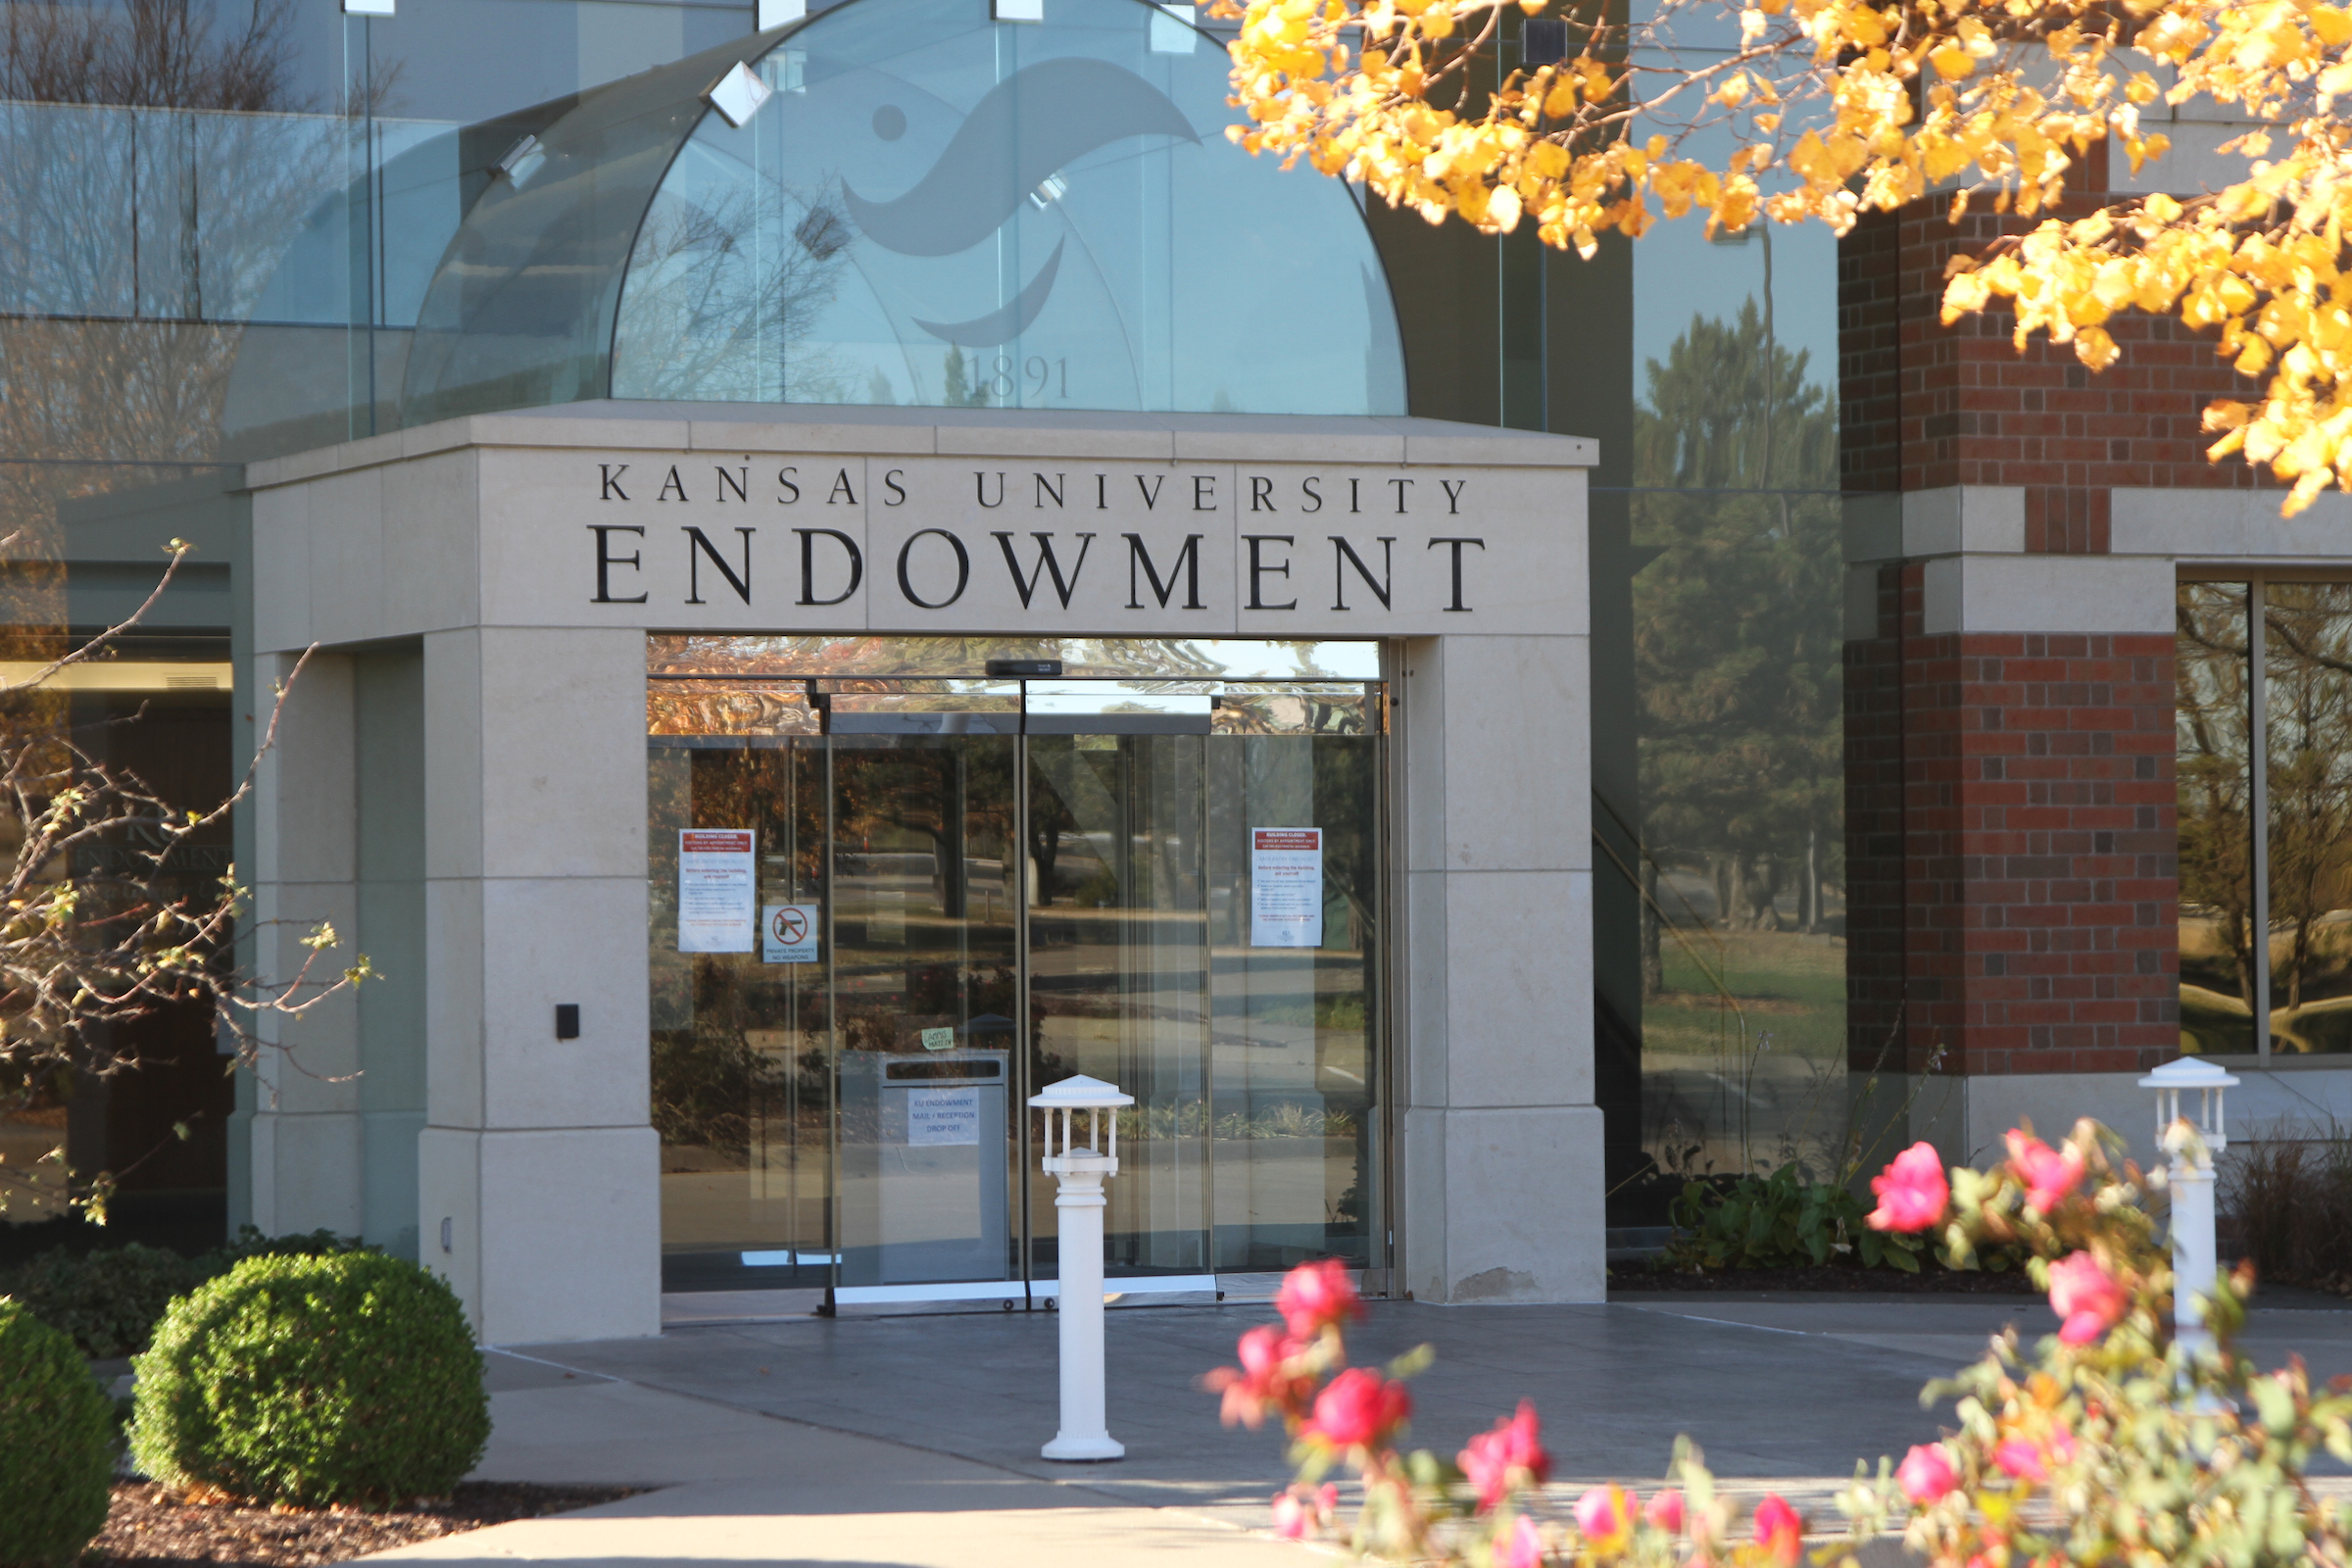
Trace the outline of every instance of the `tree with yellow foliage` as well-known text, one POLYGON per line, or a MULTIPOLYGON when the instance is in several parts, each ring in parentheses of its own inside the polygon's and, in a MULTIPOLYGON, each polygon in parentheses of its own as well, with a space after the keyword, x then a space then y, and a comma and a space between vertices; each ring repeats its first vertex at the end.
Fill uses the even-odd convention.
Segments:
POLYGON ((1638 237, 1658 220, 1699 216, 1712 232, 1817 220, 1843 235, 1863 214, 1937 196, 1956 220, 1977 202, 2038 223, 1950 267, 1941 307, 1945 322, 1994 307, 2014 311, 2018 346, 2043 331, 2098 371, 2119 354, 2105 322, 2124 310, 2170 315, 2214 334, 2219 353, 2245 375, 2270 377, 2261 401, 2216 401, 2204 413, 2215 460, 2235 453, 2290 481, 2289 514, 2331 484, 2352 489, 2352 280, 2344 270, 2344 225, 2352 217, 2352 125, 2332 105, 2352 90, 2352 8, 2301 0, 1661 0, 1643 22, 1619 23, 1617 8, 1570 9, 1563 58, 1494 76, 1508 12, 1542 17, 1553 0, 1209 0, 1210 15, 1241 20, 1230 52, 1241 145, 1349 179, 1436 223, 1452 214, 1493 234, 1532 221, 1544 242, 1590 256, 1606 231, 1638 237), (2243 178, 2197 196, 2131 195, 2080 216, 2055 211, 2067 174, 2111 136, 2136 172, 2169 149, 2166 136, 2141 128, 2143 109, 2204 98, 2247 122, 2219 152, 2243 164, 2243 178), (1717 18, 1737 27, 1738 45, 1687 62, 1673 48, 1677 27, 1717 18))

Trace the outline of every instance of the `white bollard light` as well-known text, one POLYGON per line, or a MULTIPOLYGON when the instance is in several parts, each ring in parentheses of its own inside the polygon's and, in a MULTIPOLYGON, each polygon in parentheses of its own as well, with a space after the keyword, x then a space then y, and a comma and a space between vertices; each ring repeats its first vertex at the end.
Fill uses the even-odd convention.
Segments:
POLYGON ((1062 1461, 1100 1461, 1123 1457, 1124 1447, 1107 1434, 1105 1416, 1103 1264, 1104 1252, 1104 1179, 1117 1174, 1116 1111, 1135 1102, 1112 1084, 1082 1075, 1059 1081, 1026 1102, 1046 1111, 1044 1171, 1057 1178, 1060 1430, 1041 1450, 1044 1458, 1062 1461), (1075 1144, 1075 1120, 1080 1110, 1090 1114, 1087 1144, 1075 1144), (1111 1112, 1105 1143, 1103 1112, 1111 1112))
POLYGON ((2194 1301, 2212 1297, 2218 1275, 2213 1156, 2227 1149, 2223 1092, 2240 1081, 2212 1062, 2183 1056, 2158 1068, 2137 1083, 2158 1093, 2156 1144, 2168 1156, 2167 1181, 2171 1205, 2171 1243, 2175 1272, 2176 1340, 2196 1354, 2211 1350, 2214 1341, 2194 1301), (2181 1114, 2181 1094, 2196 1090, 2199 1100, 2194 1118, 2181 1114))

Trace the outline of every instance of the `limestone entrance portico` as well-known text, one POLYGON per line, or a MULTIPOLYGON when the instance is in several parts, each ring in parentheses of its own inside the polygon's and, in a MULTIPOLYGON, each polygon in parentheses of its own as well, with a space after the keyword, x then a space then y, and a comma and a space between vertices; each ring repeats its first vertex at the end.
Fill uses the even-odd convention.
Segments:
POLYGON ((330 919, 384 974, 287 1034, 243 1126, 258 1224, 415 1235, 418 1257, 452 1279, 489 1344, 645 1335, 660 1329, 659 1137, 649 1119, 648 635, 1343 640, 1379 644, 1388 709, 1386 1033, 1377 1069, 1386 1115, 1386 1285, 1430 1301, 1599 1299, 1603 1289, 1601 1113, 1593 1106, 1585 476, 1591 441, 1408 419, 598 403, 461 418, 253 466, 255 691, 279 683, 314 643, 253 805, 264 968, 293 973, 310 921, 330 919))

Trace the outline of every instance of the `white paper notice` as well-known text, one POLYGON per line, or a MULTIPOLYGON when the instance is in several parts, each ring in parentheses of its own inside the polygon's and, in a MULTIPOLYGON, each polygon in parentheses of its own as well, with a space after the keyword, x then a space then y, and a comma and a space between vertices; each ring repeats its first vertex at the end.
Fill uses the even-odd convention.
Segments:
POLYGON ((979 1086, 969 1086, 915 1089, 907 1091, 907 1142, 910 1147, 935 1147, 979 1144, 979 1086))
POLYGON ((1323 935, 1322 836, 1319 828, 1294 829, 1252 829, 1251 865, 1251 947, 1320 948, 1323 935))
POLYGON ((813 905, 779 905, 763 906, 760 914, 761 956, 763 963, 818 962, 818 906, 813 905))
POLYGON ((693 829, 679 831, 678 951, 692 953, 749 953, 755 950, 757 930, 754 884, 756 836, 754 830, 693 829))

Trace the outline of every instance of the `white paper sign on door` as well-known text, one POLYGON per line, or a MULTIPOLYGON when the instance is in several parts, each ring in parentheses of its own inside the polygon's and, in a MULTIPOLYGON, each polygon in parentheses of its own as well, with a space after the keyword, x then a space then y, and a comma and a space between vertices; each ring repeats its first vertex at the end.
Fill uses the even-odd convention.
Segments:
POLYGON ((1318 828, 1251 829, 1251 947, 1319 948, 1323 940, 1322 830, 1318 828))
POLYGON ((907 1142, 910 1147, 971 1146, 979 1144, 979 1089, 977 1085, 907 1090, 907 1142))
POLYGON ((818 906, 813 905, 777 905, 762 906, 760 913, 761 958, 764 963, 818 962, 818 906))
POLYGON ((755 950, 757 931, 754 882, 756 835, 753 830, 722 829, 685 829, 679 835, 678 951, 689 953, 749 953, 755 950))

